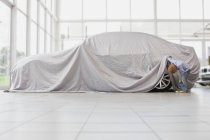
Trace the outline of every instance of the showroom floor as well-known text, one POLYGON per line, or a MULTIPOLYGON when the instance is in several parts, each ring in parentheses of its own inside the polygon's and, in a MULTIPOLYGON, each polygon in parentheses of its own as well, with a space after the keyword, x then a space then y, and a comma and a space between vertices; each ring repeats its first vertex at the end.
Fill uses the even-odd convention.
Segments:
POLYGON ((210 87, 205 88, 194 88, 191 94, 177 93, 92 93, 94 92, 86 93, 0 93, 0 140, 210 140, 210 87))

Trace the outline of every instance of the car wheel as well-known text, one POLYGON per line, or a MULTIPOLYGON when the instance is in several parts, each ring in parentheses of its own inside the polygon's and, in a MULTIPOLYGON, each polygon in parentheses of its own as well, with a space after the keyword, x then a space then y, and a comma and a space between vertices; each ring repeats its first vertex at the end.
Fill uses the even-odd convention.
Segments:
POLYGON ((158 84, 156 85, 155 90, 156 91, 160 91, 169 90, 171 88, 172 84, 171 83, 169 74, 167 74, 165 73, 162 77, 158 84))
POLYGON ((208 84, 200 83, 198 83, 202 86, 208 86, 208 84))

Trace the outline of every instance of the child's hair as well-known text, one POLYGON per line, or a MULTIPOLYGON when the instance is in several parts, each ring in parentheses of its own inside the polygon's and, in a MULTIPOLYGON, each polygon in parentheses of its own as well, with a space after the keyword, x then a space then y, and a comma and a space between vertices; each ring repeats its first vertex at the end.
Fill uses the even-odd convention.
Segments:
POLYGON ((177 68, 175 64, 169 64, 167 69, 169 73, 175 73, 177 70, 177 68))

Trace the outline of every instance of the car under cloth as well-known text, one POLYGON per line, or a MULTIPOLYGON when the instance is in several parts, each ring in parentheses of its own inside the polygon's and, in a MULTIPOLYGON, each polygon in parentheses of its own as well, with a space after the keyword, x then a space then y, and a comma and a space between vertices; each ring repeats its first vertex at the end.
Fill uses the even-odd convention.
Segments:
POLYGON ((167 58, 171 56, 176 59, 178 59, 190 65, 190 73, 188 81, 188 86, 192 88, 197 79, 199 74, 200 64, 194 49, 191 47, 181 45, 169 42, 165 40, 149 34, 134 32, 113 32, 111 33, 104 33, 90 37, 71 49, 58 52, 53 54, 49 54, 26 57, 16 63, 12 69, 11 74, 11 84, 10 91, 33 92, 50 92, 54 91, 69 92, 82 92, 89 91, 112 92, 148 92, 155 88, 165 73, 166 69, 167 58))

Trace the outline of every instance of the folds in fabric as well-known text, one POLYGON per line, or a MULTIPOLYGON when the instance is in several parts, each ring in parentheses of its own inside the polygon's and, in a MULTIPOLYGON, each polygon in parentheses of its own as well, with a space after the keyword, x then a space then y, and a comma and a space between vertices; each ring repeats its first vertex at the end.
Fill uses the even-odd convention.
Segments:
POLYGON ((104 33, 88 38, 75 48, 50 55, 42 55, 27 57, 18 62, 13 68, 11 72, 11 85, 10 90, 13 91, 39 92, 62 91, 94 91, 117 92, 148 92, 154 88, 161 78, 165 71, 168 56, 172 56, 173 58, 181 60, 189 64, 191 69, 188 83, 191 88, 197 79, 199 71, 199 61, 193 48, 172 43, 169 42, 154 36, 142 33, 117 32, 115 33, 104 33))

